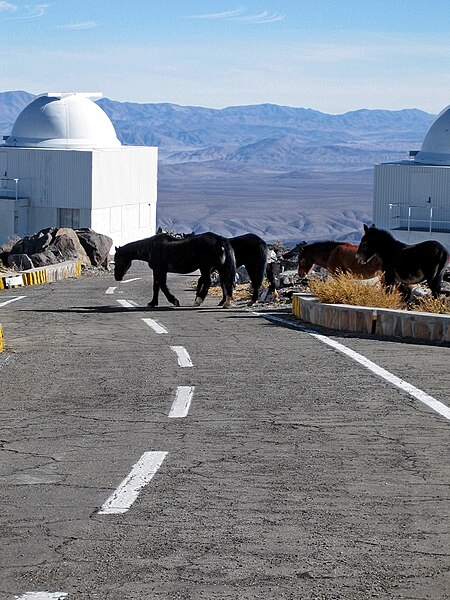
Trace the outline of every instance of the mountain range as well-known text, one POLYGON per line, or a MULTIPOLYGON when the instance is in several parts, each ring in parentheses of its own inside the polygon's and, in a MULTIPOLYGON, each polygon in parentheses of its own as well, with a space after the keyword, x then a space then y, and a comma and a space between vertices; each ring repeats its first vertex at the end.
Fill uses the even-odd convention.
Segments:
MULTIPOLYGON (((158 224, 179 231, 210 229, 224 235, 236 235, 245 231, 253 231, 268 239, 291 240, 329 238, 357 240, 362 221, 371 221, 372 171, 374 163, 407 159, 409 150, 418 150, 435 116, 415 108, 395 111, 362 109, 338 115, 327 114, 308 108, 297 108, 268 104, 229 107, 221 109, 177 105, 168 103, 148 104, 114 101, 103 97, 97 102, 109 116, 122 143, 130 145, 150 145, 159 147, 158 224)), ((24 91, 0 92, 0 134, 9 135, 16 116, 35 96, 24 91)))

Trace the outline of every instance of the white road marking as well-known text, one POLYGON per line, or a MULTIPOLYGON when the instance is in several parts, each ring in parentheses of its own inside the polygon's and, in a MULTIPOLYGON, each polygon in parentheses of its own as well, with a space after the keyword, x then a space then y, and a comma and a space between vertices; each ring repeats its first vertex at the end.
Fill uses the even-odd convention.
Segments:
MULTIPOLYGON (((421 402, 445 418, 450 420, 450 408, 422 390, 416 387, 386 370, 364 356, 354 351, 340 343, 326 336, 315 331, 302 326, 288 323, 288 325, 301 330, 327 345, 344 354, 377 375, 421 402)), ((285 320, 281 318, 268 315, 261 315, 258 313, 254 312, 252 313, 272 321, 287 324, 285 320)))
POLYGON ((14 596, 18 600, 60 600, 67 597, 69 594, 62 592, 28 592, 23 595, 19 597, 20 596, 14 596))
POLYGON ((187 416, 193 396, 195 386, 179 386, 177 389, 176 396, 168 416, 170 418, 182 418, 187 416))
POLYGON ((136 308, 136 304, 134 304, 130 301, 119 299, 116 301, 123 306, 125 308, 132 309, 136 308))
POLYGON ((1 303, 0 302, 0 307, 4 306, 10 303, 17 301, 26 297, 27 296, 19 296, 8 300, 1 303))
POLYGON ((2 368, 11 357, 12 356, 8 356, 4 358, 5 359, 0 360, 0 369, 2 368))
POLYGON ((160 334, 168 334, 168 332, 166 328, 161 325, 156 321, 154 319, 148 318, 143 318, 142 320, 157 333, 160 334))
POLYGON ((106 291, 105 293, 108 294, 113 294, 114 292, 117 288, 117 286, 113 287, 109 287, 106 291))
POLYGON ((167 452, 154 452, 150 451, 144 453, 139 460, 133 467, 130 473, 110 496, 102 506, 97 514, 119 514, 127 512, 130 507, 136 500, 140 491, 145 485, 149 483, 158 470, 167 454, 167 452))
POLYGON ((193 367, 193 364, 187 351, 183 346, 170 346, 170 348, 174 351, 177 356, 178 363, 180 367, 193 367))
POLYGON ((138 277, 136 278, 134 278, 127 280, 122 281, 121 283, 124 284, 139 280, 142 278, 138 277))

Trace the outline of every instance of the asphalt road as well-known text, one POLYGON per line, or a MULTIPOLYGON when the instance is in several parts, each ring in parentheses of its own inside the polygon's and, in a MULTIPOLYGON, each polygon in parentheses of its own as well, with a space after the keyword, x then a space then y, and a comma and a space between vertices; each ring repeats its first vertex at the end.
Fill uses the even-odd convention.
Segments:
MULTIPOLYGON (((159 309, 150 311, 144 307, 150 298, 150 270, 135 263, 126 279, 141 278, 118 284, 110 274, 0 292, 0 318, 8 346, 0 356, 1 451, 0 456, 0 599, 91 599, 112 600, 201 599, 215 600, 450 599, 450 556, 449 419, 323 341, 330 340, 357 352, 449 407, 449 347, 344 336, 321 330, 324 339, 255 314, 242 305, 229 310, 217 308, 218 299, 208 297, 202 309, 194 308, 193 276, 170 276, 169 284, 183 305, 173 309, 162 296, 159 309)), ((268 310, 262 314, 288 320, 290 311, 268 310)))

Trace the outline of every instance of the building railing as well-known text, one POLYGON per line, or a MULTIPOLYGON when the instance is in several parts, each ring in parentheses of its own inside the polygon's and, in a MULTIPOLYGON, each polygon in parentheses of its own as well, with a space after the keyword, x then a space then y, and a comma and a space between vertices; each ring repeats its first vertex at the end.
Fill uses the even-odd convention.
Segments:
POLYGON ((17 202, 18 196, 19 178, 12 178, 0 177, 0 197, 7 198, 14 198, 17 202))
POLYGON ((450 207, 441 206, 409 205, 398 203, 389 203, 389 229, 395 229, 407 231, 428 231, 429 233, 436 232, 450 232, 450 207))

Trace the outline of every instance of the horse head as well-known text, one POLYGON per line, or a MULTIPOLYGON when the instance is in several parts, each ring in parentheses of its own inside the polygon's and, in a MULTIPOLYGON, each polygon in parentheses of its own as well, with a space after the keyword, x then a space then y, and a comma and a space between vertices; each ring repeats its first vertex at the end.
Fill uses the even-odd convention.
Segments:
POLYGON ((126 257, 122 247, 115 247, 114 268, 114 276, 116 281, 121 281, 126 273, 130 267, 132 261, 126 257))
POLYGON ((355 255, 356 260, 361 264, 365 264, 371 260, 377 253, 377 232, 380 231, 376 229, 374 223, 369 227, 364 223, 364 234, 360 242, 355 255))
POLYGON ((309 256, 308 249, 308 244, 305 242, 301 242, 298 246, 298 275, 301 277, 305 277, 309 272, 313 266, 314 262, 313 257, 309 256))

